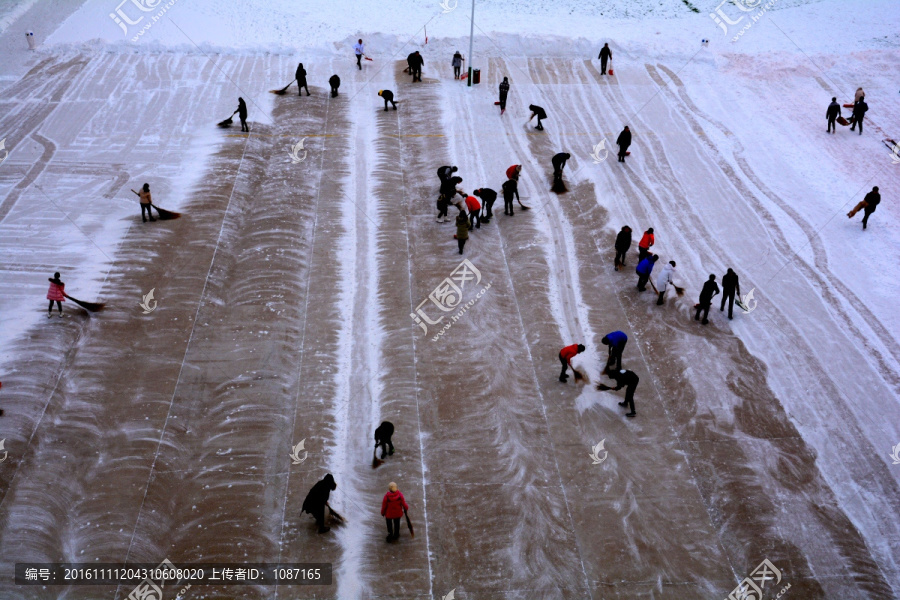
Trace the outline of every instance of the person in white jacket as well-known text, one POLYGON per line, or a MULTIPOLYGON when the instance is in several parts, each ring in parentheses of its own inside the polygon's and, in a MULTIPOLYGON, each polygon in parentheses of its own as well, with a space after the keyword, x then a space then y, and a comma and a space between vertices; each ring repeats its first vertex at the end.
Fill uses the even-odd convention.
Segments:
POLYGON ((359 70, 361 70, 361 61, 364 55, 364 49, 363 40, 359 39, 357 44, 354 45, 354 50, 357 60, 357 65, 359 70))
POLYGON ((675 285, 673 277, 675 271, 676 265, 675 261, 669 261, 668 265, 665 265, 659 274, 656 282, 657 290, 659 294, 658 298, 657 305, 663 305, 665 293, 669 284, 675 285))

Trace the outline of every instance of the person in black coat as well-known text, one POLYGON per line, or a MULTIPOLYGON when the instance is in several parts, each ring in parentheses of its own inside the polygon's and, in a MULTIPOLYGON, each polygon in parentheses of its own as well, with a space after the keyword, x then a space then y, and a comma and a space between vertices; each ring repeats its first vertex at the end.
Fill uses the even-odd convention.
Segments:
POLYGON ((836 101, 836 97, 833 97, 831 102, 828 107, 826 112, 827 126, 827 133, 835 133, 836 127, 835 123, 837 118, 841 116, 841 105, 836 101))
POLYGON ((374 435, 376 447, 381 446, 382 454, 381 459, 384 459, 388 455, 393 455, 394 449, 391 439, 394 432, 394 426, 391 422, 384 421, 376 429, 374 435))
POLYGON ((862 135, 863 131, 863 122, 865 114, 868 110, 868 106, 863 95, 854 105, 852 114, 854 121, 850 128, 852 132, 858 124, 859 126, 859 135, 862 135))
POLYGON ((493 216, 492 211, 492 207, 497 198, 497 192, 489 188, 481 188, 473 191, 474 196, 481 198, 483 206, 484 217, 480 221, 487 224, 493 216))
POLYGON ((452 175, 454 173, 458 171, 458 167, 454 166, 445 165, 438 168, 437 173, 442 186, 452 175))
POLYGON ((562 179, 562 173, 567 161, 572 156, 568 153, 564 153, 560 152, 552 157, 551 162, 554 169, 554 175, 553 173, 554 182, 558 181, 562 179))
POLYGON ((241 131, 244 132, 244 131, 249 132, 249 128, 247 122, 248 110, 243 98, 239 97, 239 104, 237 110, 241 123, 242 127, 241 131))
POLYGON ((310 94, 308 88, 306 77, 307 72, 304 68, 302 63, 299 63, 295 75, 298 86, 298 95, 302 95, 302 89, 306 89, 308 97, 310 94))
POLYGON ((408 57, 408 62, 410 73, 413 77, 413 82, 421 82, 421 71, 424 64, 424 59, 417 50, 408 57))
POLYGON ((607 72, 607 64, 609 59, 613 56, 610 48, 606 42, 601 50, 598 57, 601 61, 601 74, 606 76, 607 72))
POLYGON ((878 186, 876 186, 863 198, 866 204, 864 208, 864 216, 862 222, 863 226, 863 230, 865 230, 867 226, 867 222, 871 214, 874 213, 881 199, 878 186))
POLYGON ((609 374, 610 378, 616 381, 617 385, 614 390, 619 390, 623 387, 626 387, 626 391, 625 400, 618 404, 623 407, 627 406, 631 410, 624 416, 629 417, 635 417, 636 413, 634 403, 634 392, 639 382, 639 378, 633 371, 627 370, 618 370, 609 374))
POLYGON ((724 311, 726 302, 728 300, 728 317, 730 321, 733 317, 733 307, 735 299, 735 293, 740 298, 739 276, 729 267, 727 273, 723 276, 722 283, 722 291, 723 297, 721 303, 720 312, 724 311))
POLYGON ((543 127, 541 123, 542 119, 546 119, 547 115, 542 107, 531 104, 528 109, 532 111, 532 115, 529 119, 529 121, 536 116, 537 118, 537 123, 536 130, 543 130, 543 127))
POLYGON ((720 292, 718 285, 715 281, 716 277, 714 274, 711 274, 707 282, 705 282, 700 294, 699 302, 696 308, 695 320, 700 320, 701 311, 704 314, 702 324, 708 324, 708 316, 713 297, 720 292))
POLYGON ((390 102, 394 110, 398 109, 394 100, 394 96, 392 91, 388 90, 379 90, 378 95, 384 99, 385 106, 384 111, 388 111, 388 103, 390 102))
POLYGON ((617 235, 615 242, 616 255, 614 263, 615 270, 618 271, 620 266, 625 266, 625 257, 626 253, 630 248, 632 241, 632 232, 631 228, 624 225, 617 235))
POLYGON ((625 162, 625 157, 632 140, 632 135, 628 126, 625 126, 623 130, 617 138, 616 142, 619 147, 618 158, 618 162, 625 162))
POLYGON ((324 511, 328 503, 330 492, 337 488, 332 474, 326 474, 324 478, 316 483, 309 492, 302 505, 302 511, 310 514, 315 518, 319 533, 325 533, 331 529, 325 526, 324 517, 324 511))
POLYGON ((510 87, 508 80, 508 77, 504 77, 502 82, 499 85, 499 103, 501 111, 501 116, 505 112, 507 97, 510 87))
POLYGON ((514 216, 513 205, 513 199, 519 200, 519 196, 517 186, 517 181, 514 179, 509 179, 502 185, 502 189, 504 200, 504 215, 514 216))
POLYGON ((439 197, 437 204, 439 212, 437 218, 437 222, 449 222, 448 215, 449 206, 453 201, 456 194, 466 197, 463 191, 457 189, 457 187, 462 181, 462 177, 451 177, 442 181, 439 197))
POLYGON ((338 97, 338 89, 340 85, 340 79, 338 75, 334 73, 329 80, 329 83, 331 87, 331 97, 338 97))

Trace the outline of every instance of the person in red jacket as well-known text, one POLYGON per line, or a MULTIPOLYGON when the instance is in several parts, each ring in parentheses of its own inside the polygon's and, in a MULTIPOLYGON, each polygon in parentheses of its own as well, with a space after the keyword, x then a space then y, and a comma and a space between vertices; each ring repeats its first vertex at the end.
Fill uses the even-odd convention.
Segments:
POLYGON ((46 296, 49 301, 48 314, 48 318, 52 318, 52 313, 53 303, 56 302, 58 307, 59 315, 58 313, 59 318, 63 318, 61 302, 65 301, 64 288, 65 284, 60 279, 60 272, 55 272, 53 278, 48 278, 50 285, 46 296))
POLYGON ((472 196, 467 196, 465 202, 469 212, 469 228, 470 232, 473 228, 480 228, 481 221, 480 217, 481 205, 476 197, 472 196))
POLYGON ((649 248, 653 246, 655 241, 654 231, 652 227, 645 231, 639 243, 639 261, 640 261, 647 257, 650 253, 649 248))
POLYGON ((385 517, 389 534, 385 541, 390 542, 399 539, 400 525, 400 519, 409 508, 402 493, 400 492, 396 483, 392 481, 389 485, 389 490, 383 498, 381 511, 381 515, 385 517))
POLYGON ((513 179, 518 181, 519 177, 522 167, 522 165, 511 165, 506 171, 507 179, 513 179))
POLYGON ((567 372, 568 368, 572 367, 574 373, 574 368, 571 364, 571 359, 578 354, 585 351, 585 346, 581 344, 573 344, 562 349, 559 354, 559 357, 562 367, 561 373, 559 377, 559 382, 566 382, 568 377, 567 372))

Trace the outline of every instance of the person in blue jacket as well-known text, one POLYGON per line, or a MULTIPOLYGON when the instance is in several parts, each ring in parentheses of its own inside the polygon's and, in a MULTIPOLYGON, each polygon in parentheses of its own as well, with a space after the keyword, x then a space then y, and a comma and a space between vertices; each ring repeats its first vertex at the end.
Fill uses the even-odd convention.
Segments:
POLYGON ((605 372, 612 368, 614 363, 616 363, 615 369, 622 370, 622 355, 628 340, 627 334, 619 330, 609 333, 600 340, 603 344, 609 346, 609 354, 605 372))
POLYGON ((641 260, 636 268, 636 272, 639 276, 639 280, 637 285, 637 289, 642 292, 645 291, 647 282, 648 282, 654 266, 659 257, 656 255, 651 255, 641 260))

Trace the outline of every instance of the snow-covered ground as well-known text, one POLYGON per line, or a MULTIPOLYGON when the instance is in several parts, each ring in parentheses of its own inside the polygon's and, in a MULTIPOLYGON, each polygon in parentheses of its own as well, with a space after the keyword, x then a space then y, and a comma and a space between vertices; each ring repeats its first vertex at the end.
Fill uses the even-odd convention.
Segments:
MULTIPOLYGON (((350 2, 24 1, 0 3, 0 135, 9 154, 0 165, 0 436, 10 457, 0 463, 0 596, 14 598, 123 598, 125 588, 24 588, 11 585, 12 561, 333 561, 336 585, 308 593, 317 598, 463 598, 723 598, 766 557, 780 569, 790 598, 895 598, 900 596, 898 493, 900 428, 900 330, 892 314, 898 293, 900 163, 881 140, 900 137, 900 14, 896 2, 635 0, 475 3, 475 62, 483 81, 472 89, 452 80, 450 55, 468 51, 469 5, 455 1, 350 2), (435 343, 409 316, 460 261, 448 226, 434 223, 435 169, 458 164, 466 189, 500 186, 506 166, 524 164, 520 193, 533 210, 495 219, 471 235, 465 255, 492 287, 435 343), (617 328, 631 336, 624 363, 641 376, 636 420, 623 419, 618 394, 555 382, 559 347, 580 340, 589 348, 579 361, 600 382, 601 336, 617 328), (654 226, 662 262, 677 260, 677 282, 688 292, 660 307, 635 291, 632 269, 612 271, 612 239, 624 223, 639 233, 654 226), (692 320, 691 308, 707 275, 733 267, 759 304, 729 321, 714 307, 708 328, 692 320), (308 488, 327 471, 336 474, 335 504, 353 517, 330 536, 317 536, 298 509, 308 488), (388 481, 399 481, 419 524, 415 540, 385 549, 377 507, 388 481), (863 133, 825 134, 825 108, 833 95, 846 104, 861 85, 870 106, 863 133), (66 319, 46 320, 46 279, 57 269, 77 298, 106 301, 108 310, 88 318, 68 302, 66 319), (396 423, 399 454, 375 472, 367 465, 371 430, 384 418, 396 423), (142 224, 132 192, 147 180, 159 205, 186 213, 182 220, 142 224), (591 157, 601 140, 609 150, 625 123, 635 134, 626 164, 591 157), (844 214, 876 184, 883 198, 866 231, 844 214), (313 98, 268 94, 291 79, 297 60, 307 65, 313 98), (212 127, 233 111, 240 95, 250 107, 251 135, 212 127), (550 156, 570 151, 565 195, 549 193, 550 156), (401 62, 415 48, 426 58, 423 84, 411 84, 401 62), (615 77, 601 77, 596 54, 605 40, 613 48, 615 77), (525 126, 530 102, 548 109, 545 133, 525 126), (493 102, 503 75, 513 86, 503 118, 493 102), (287 454, 303 438, 312 460, 293 468, 287 454), (351 47, 360 36, 373 60, 357 71, 351 47), (382 114, 379 89, 395 90, 400 110, 382 114), (610 460, 593 467, 587 453, 603 438, 610 460), (143 316, 138 302, 153 287, 160 310, 143 316), (327 100, 327 78, 342 77, 341 97, 327 100), (288 152, 302 138, 307 159, 294 165, 288 152), (25 30, 35 30, 39 49, 26 50, 25 30)), ((244 588, 240 597, 273 597, 272 588, 244 588)), ((229 588, 203 587, 195 597, 225 597, 229 588)))

